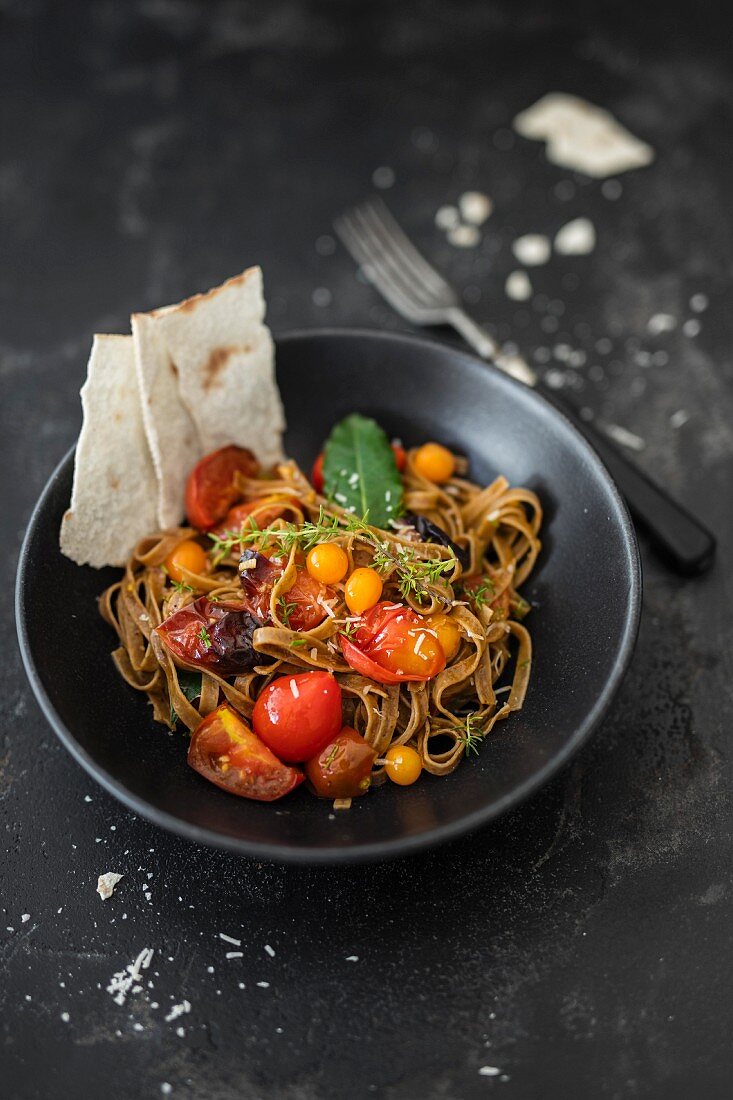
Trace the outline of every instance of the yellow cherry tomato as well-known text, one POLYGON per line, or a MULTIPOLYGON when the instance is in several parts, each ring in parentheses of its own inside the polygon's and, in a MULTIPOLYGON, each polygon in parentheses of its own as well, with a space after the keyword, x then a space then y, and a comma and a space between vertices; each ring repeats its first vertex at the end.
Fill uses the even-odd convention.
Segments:
POLYGON ((414 455, 413 462, 416 472, 431 482, 442 483, 450 479, 455 471, 455 458, 451 451, 439 444, 430 441, 421 446, 414 455))
POLYGON ((170 578, 175 582, 184 583, 187 579, 188 574, 202 574, 207 568, 207 557, 205 552, 199 544, 192 540, 185 540, 177 545, 165 560, 165 567, 170 578))
POLYGON ((461 631, 455 620, 445 613, 437 613, 427 617, 426 622, 427 626, 436 633, 438 639, 444 651, 447 663, 451 661, 456 655, 460 647, 461 639, 461 631))
POLYGON ((422 770, 422 762, 419 753, 414 749, 408 746, 395 745, 390 747, 385 754, 385 771, 389 779, 399 785, 412 785, 419 777, 422 770))
POLYGON ((328 585, 338 583, 345 576, 349 566, 349 560, 345 551, 339 546, 333 543, 322 543, 315 546, 309 551, 306 561, 306 566, 309 574, 321 583, 328 585))
POLYGON ((371 608, 380 600, 382 594, 383 582, 376 570, 368 567, 361 567, 354 570, 347 580, 345 587, 345 600, 350 611, 355 615, 359 615, 371 608))

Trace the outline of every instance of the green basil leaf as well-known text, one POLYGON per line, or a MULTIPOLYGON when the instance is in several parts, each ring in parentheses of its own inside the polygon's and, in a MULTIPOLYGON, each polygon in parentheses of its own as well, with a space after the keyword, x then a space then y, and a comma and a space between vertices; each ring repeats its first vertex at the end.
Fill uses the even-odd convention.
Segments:
POLYGON ((325 444, 323 472, 325 494, 343 508, 361 517, 368 515, 368 522, 374 526, 386 529, 390 520, 399 515, 402 505, 402 482, 391 445, 385 433, 374 420, 353 413, 335 426, 325 444))
MULTIPOLYGON (((180 688, 184 696, 192 703, 201 696, 202 688, 202 677, 201 673, 183 669, 178 669, 178 680, 180 688)), ((178 716, 171 705, 170 720, 172 725, 178 723, 178 716)))

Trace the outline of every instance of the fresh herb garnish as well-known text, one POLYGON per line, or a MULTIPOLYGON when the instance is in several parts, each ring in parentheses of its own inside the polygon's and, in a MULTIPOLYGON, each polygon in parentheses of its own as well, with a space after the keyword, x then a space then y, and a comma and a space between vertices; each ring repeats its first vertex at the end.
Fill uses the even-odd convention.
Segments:
POLYGON ((344 636, 349 640, 352 640, 356 635, 358 628, 355 622, 347 622, 339 633, 344 636))
POLYGON ((519 595, 516 595, 513 603, 514 617, 521 621, 528 614, 531 609, 531 605, 524 598, 519 595))
POLYGON ((306 646, 308 643, 308 639, 303 637, 298 637, 291 640, 289 644, 291 648, 298 648, 306 646))
POLYGON ((182 581, 174 581, 172 586, 176 593, 180 594, 184 594, 186 592, 193 592, 194 588, 190 585, 182 581))
POLYGON ((421 559, 414 549, 383 539, 367 522, 367 515, 361 518, 354 516, 328 516, 322 506, 316 521, 306 521, 300 526, 290 523, 275 525, 255 531, 243 532, 235 536, 208 536, 214 541, 216 552, 225 557, 235 544, 257 543, 259 548, 270 542, 276 542, 285 553, 289 553, 295 545, 305 553, 317 544, 348 535, 354 535, 371 545, 374 553, 373 567, 381 572, 395 571, 400 592, 403 598, 411 595, 418 599, 428 596, 430 587, 440 583, 445 573, 453 570, 456 565, 456 557, 421 559))
POLYGON ((458 736, 464 747, 465 754, 467 755, 471 753, 478 754, 480 744, 483 740, 485 735, 483 731, 477 726, 477 721, 475 711, 466 716, 465 720, 457 729, 458 736))
POLYGON ((280 617, 287 627, 290 627, 290 617, 297 607, 297 603, 287 601, 285 596, 281 595, 277 601, 277 606, 280 617))
POLYGON ((338 743, 333 745, 329 754, 325 761, 323 763, 323 768, 329 768, 338 753, 339 749, 338 743))
POLYGON ((211 647, 211 637, 209 632, 206 626, 203 624, 197 635, 197 636, 207 650, 211 647))
POLYGON ((477 609, 481 609, 491 602, 495 595, 495 589, 493 584, 488 578, 484 577, 476 589, 464 589, 465 593, 475 604, 477 609))
POLYGON ((371 524, 384 529, 401 511, 403 487, 392 447, 386 434, 374 420, 357 414, 352 414, 336 425, 327 439, 324 449, 323 476, 326 495, 346 510, 357 515, 369 513, 371 524))

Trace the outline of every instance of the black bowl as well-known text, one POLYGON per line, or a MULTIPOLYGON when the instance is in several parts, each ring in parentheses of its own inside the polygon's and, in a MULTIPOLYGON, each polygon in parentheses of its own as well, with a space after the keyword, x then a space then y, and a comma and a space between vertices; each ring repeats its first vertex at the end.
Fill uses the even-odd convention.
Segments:
POLYGON ((47 718, 68 750, 105 788, 141 815, 197 842, 221 846, 248 856, 295 862, 347 862, 395 856, 440 842, 486 823, 527 797, 569 760, 596 727, 609 704, 631 656, 638 625, 641 583, 635 536, 625 506, 600 460, 570 422, 541 397, 460 350, 422 339, 374 332, 332 330, 290 334, 277 342, 277 373, 288 417, 287 452, 308 467, 333 423, 353 410, 369 414, 409 445, 435 438, 469 455, 472 478, 487 484, 498 472, 538 492, 546 511, 541 559, 523 592, 536 606, 529 619, 536 659, 525 708, 500 725, 476 755, 444 779, 425 775, 411 789, 387 785, 356 801, 350 811, 333 814, 329 803, 315 799, 301 788, 279 805, 240 800, 205 782, 186 765, 186 738, 154 724, 147 701, 121 681, 109 656, 115 637, 97 612, 97 596, 118 574, 75 565, 58 550, 58 526, 70 496, 74 452, 67 454, 50 479, 32 516, 20 558, 16 595, 20 644, 31 685, 47 718))

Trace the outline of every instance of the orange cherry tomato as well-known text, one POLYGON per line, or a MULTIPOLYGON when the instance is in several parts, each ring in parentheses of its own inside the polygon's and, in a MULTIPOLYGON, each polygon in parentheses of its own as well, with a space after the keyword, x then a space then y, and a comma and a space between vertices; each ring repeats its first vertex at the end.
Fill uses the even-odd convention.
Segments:
POLYGON ((324 798, 340 798, 357 797, 365 793, 371 784, 371 770, 377 755, 375 751, 358 732, 351 727, 343 727, 336 737, 332 740, 316 755, 307 761, 305 770, 309 783, 316 794, 324 798))
POLYGON ((416 472, 428 480, 435 483, 442 483, 448 481, 453 475, 455 471, 455 458, 451 451, 439 444, 430 442, 422 445, 415 453, 413 461, 416 472))
POLYGON ((378 572, 370 567, 361 567, 354 570, 347 580, 344 592, 345 600, 350 611, 355 615, 360 615, 375 605, 380 600, 383 589, 383 582, 378 572))
POLYGON ((307 556, 306 563, 309 574, 317 580, 324 584, 336 584, 342 580, 349 568, 349 558, 345 551, 339 546, 334 543, 321 543, 311 548, 307 556))
POLYGON ((250 449, 234 446, 227 446, 206 456, 199 461, 190 474, 187 482, 185 497, 186 511, 190 524, 200 530, 210 530, 225 516, 239 494, 234 484, 235 474, 239 472, 248 477, 254 477, 260 470, 259 464, 250 449))
POLYGON ((426 631, 427 621, 405 605, 382 601, 362 616, 352 637, 341 635, 340 642, 344 658, 357 672, 378 682, 395 683, 410 681, 426 681, 438 675, 445 667, 446 657, 439 640, 426 631))
POLYGON ((289 763, 303 762, 316 754, 338 733, 342 723, 342 703, 341 688, 333 675, 323 670, 278 677, 261 692, 254 706, 252 721, 255 732, 279 758, 289 763))
POLYGON ((165 560, 165 567, 169 577, 175 582, 186 583, 190 574, 202 574, 206 569, 208 562, 207 556, 203 548, 196 542, 192 540, 184 540, 175 547, 165 560))
POLYGON ((422 771, 422 760, 418 752, 409 746, 403 745, 393 745, 385 752, 385 771, 389 779, 398 785, 405 786, 413 784, 419 777, 422 771))
POLYGON ((445 654, 446 661, 450 662, 456 655, 460 647, 462 635, 457 622, 449 615, 442 613, 436 613, 424 619, 427 626, 435 632, 445 654))
POLYGON ((274 801, 289 793, 305 779, 303 771, 283 764, 252 731, 237 712, 225 703, 209 714, 193 732, 186 761, 192 768, 209 781, 235 795, 260 801, 274 801))

